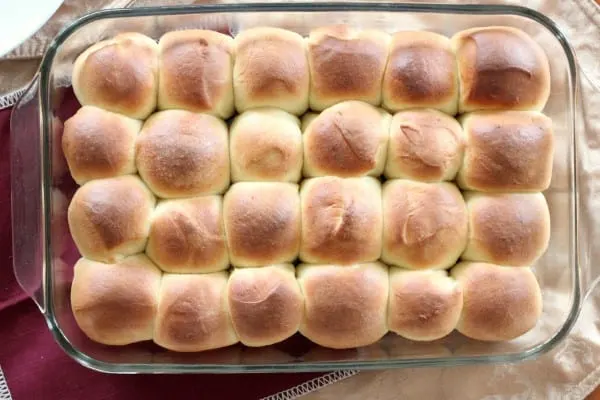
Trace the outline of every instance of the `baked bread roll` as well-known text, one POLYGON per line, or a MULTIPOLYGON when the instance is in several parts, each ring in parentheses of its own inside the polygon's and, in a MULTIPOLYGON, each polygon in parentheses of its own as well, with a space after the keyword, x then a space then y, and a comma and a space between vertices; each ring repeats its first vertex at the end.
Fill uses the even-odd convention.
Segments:
POLYGON ((159 301, 154 330, 154 342, 167 349, 180 352, 196 352, 224 347, 237 343, 238 339, 231 323, 228 308, 226 289, 228 275, 226 271, 207 274, 164 274, 160 288, 159 301))
POLYGON ((454 330, 461 314, 462 304, 462 291, 459 285, 442 270, 433 270, 413 271, 392 267, 390 271, 390 281, 388 315, 388 326, 391 331, 410 340, 419 341, 433 341, 446 336, 454 330))
POLYGON ((175 273, 208 273, 227 269, 229 261, 222 215, 222 196, 205 196, 182 199, 163 200, 158 203, 153 215, 146 249, 146 253, 163 271, 175 273))
POLYGON ((445 269, 454 264, 465 249, 468 233, 468 220, 466 206, 461 193, 454 184, 446 182, 432 183, 425 183, 407 180, 388 180, 383 187, 382 205, 383 213, 383 245, 381 258, 383 262, 409 269, 445 269))
POLYGON ((62 140, 62 147, 71 175, 76 183, 80 185, 90 180, 105 178, 136 173, 135 158, 135 147, 136 139, 142 125, 140 121, 91 106, 84 106, 65 122, 62 140))
POLYGON ((252 108, 263 107, 277 107, 292 114, 301 115, 308 109, 308 102, 310 78, 305 44, 302 36, 292 31, 270 27, 258 27, 248 29, 241 32, 235 37, 235 59, 233 75, 235 106, 239 113, 252 108))
POLYGON ((306 263, 319 263, 348 264, 375 261, 381 256, 382 236, 381 186, 379 181, 371 177, 352 178, 320 177, 306 180, 302 184, 300 193, 302 222, 302 237, 300 251, 300 259, 306 263))
POLYGON ((388 134, 391 118, 389 114, 366 103, 358 101, 346 101, 335 105, 318 114, 306 114, 303 118, 303 129, 304 161, 303 174, 308 177, 332 175, 343 177, 370 175, 375 176, 381 175, 384 169, 387 149, 388 134))
POLYGON ((312 110, 321 111, 339 102, 349 100, 360 100, 376 106, 381 105, 381 91, 382 79, 388 56, 389 35, 382 31, 372 30, 356 30, 347 25, 333 25, 312 30, 307 40, 307 47, 311 81, 309 105, 312 110))
POLYGON ((72 76, 72 84, 74 92, 79 102, 83 105, 92 105, 137 119, 144 119, 155 109, 157 100, 158 72, 158 44, 150 38, 138 33, 123 33, 117 35, 113 38, 96 43, 84 51, 74 62, 72 76))
POLYGON ((388 268, 380 262, 347 266, 329 265, 300 265, 297 271, 298 280, 305 299, 305 312, 300 328, 301 334, 318 345, 335 349, 345 349, 370 345, 381 339, 388 331, 387 322, 388 284, 388 268))
POLYGON ((234 269, 228 281, 227 293, 232 322, 239 339, 244 345, 252 347, 265 346, 280 342, 290 337, 298 331, 304 309, 304 300, 296 279, 293 264, 281 264, 254 268, 234 269))
POLYGON ((124 345, 152 339, 154 322, 157 309, 161 282, 161 272, 144 254, 138 254, 123 259, 114 264, 107 264, 82 258, 75 264, 70 294, 72 311, 78 326, 91 340, 108 345, 124 345))
POLYGON ((456 53, 460 84, 459 113, 489 109, 541 110, 545 107, 550 91, 550 71, 548 59, 542 48, 528 35, 519 29, 509 27, 492 26, 468 29, 457 33, 452 37, 452 46, 456 53))
POLYGON ((165 33, 159 41, 159 66, 158 109, 183 109, 191 111, 208 113, 224 119, 230 118, 234 111, 233 88, 233 39, 229 36, 210 30, 182 30, 165 33))
POLYGON ((144 251, 150 228, 150 220, 155 204, 155 198, 147 187, 137 176, 127 175, 119 177, 90 181, 82 186, 75 192, 68 209, 68 222, 71 234, 77 248, 82 256, 91 260, 113 263, 127 256, 144 251))
POLYGON ((286 263, 292 262, 297 256, 299 252, 301 223, 300 214, 300 204, 297 184, 276 182, 241 182, 233 185, 225 195, 224 200, 224 222, 230 255, 230 263, 237 267, 257 267, 271 264, 286 263))
POLYGON ((468 208, 469 232, 467 245, 461 257, 463 260, 478 261, 511 266, 529 266, 536 262, 544 253, 548 247, 550 236, 550 215, 547 203, 543 194, 539 193, 487 194, 472 192, 465 192, 464 197, 468 208))
POLYGON ((460 124, 453 118, 439 111, 432 109, 420 109, 399 112, 393 116, 390 127, 387 159, 385 169, 386 178, 403 178, 428 182, 439 181, 450 181, 454 179, 462 163, 465 146, 465 138, 460 124))
POLYGON ((483 192, 544 191, 550 186, 552 175, 554 151, 554 136, 551 119, 538 112, 514 111, 503 111, 499 112, 479 112, 467 114, 461 119, 467 142, 463 163, 457 175, 457 182, 461 188, 483 192))
POLYGON ((227 126, 223 121, 207 114, 199 114, 181 110, 168 110, 153 114, 144 124, 137 143, 136 163, 140 175, 156 195, 162 198, 170 198, 189 197, 221 193, 226 190, 230 182, 230 170, 227 126))
POLYGON ((456 59, 449 38, 436 33, 424 31, 403 31, 393 35, 391 39, 389 60, 383 77, 382 94, 384 107, 392 112, 412 108, 434 108, 451 115, 456 114, 459 92, 458 72, 456 66, 456 59))
POLYGON ((298 118, 284 111, 274 108, 263 108, 247 111, 237 116, 232 123, 230 131, 230 143, 231 177, 233 182, 244 181, 283 181, 296 182, 300 181, 303 160, 302 151, 302 133, 300 129, 300 122, 298 118))
POLYGON ((451 270, 451 274, 462 287, 463 295, 463 309, 457 325, 457 330, 464 335, 477 340, 488 341, 505 341, 519 337, 535 327, 541 315, 542 309, 542 299, 540 289, 535 277, 530 268, 514 268, 475 262, 461 262, 451 270))

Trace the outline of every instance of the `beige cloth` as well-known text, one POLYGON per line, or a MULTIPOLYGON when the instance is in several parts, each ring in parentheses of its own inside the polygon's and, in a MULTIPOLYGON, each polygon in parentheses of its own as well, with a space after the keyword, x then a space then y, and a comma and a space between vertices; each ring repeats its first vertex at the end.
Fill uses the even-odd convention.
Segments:
MULTIPOLYGON (((597 322, 600 315, 600 288, 596 288, 586 303, 574 329, 566 340, 551 352, 536 360, 510 365, 468 366, 448 368, 425 368, 362 372, 350 377, 346 374, 335 375, 334 379, 326 379, 309 386, 310 391, 340 378, 344 380, 321 388, 304 397, 311 400, 342 399, 459 399, 463 400, 489 398, 534 399, 582 399, 600 383, 600 327, 597 322)), ((581 172, 586 178, 582 198, 584 209, 582 213, 590 223, 585 235, 591 239, 600 233, 600 213, 591 211, 599 209, 600 180, 594 181, 595 177, 600 176, 600 7, 592 0, 534 0, 526 1, 506 0, 502 3, 521 4, 542 12, 554 20, 565 34, 577 53, 580 68, 581 114, 579 144, 582 148, 581 172)), ((68 0, 59 10, 55 18, 29 41, 9 55, 10 60, 0 60, 0 96, 25 84, 35 70, 48 39, 67 21, 93 8, 130 5, 137 6, 157 4, 157 0, 122 0, 86 1, 68 0)), ((284 399, 296 397, 307 390, 294 390, 287 394, 274 397, 284 399)), ((161 4, 188 4, 201 1, 162 1, 161 4)), ((600 247, 589 255, 592 261, 600 259, 600 247)), ((479 0, 469 3, 501 3, 497 1, 479 0)))

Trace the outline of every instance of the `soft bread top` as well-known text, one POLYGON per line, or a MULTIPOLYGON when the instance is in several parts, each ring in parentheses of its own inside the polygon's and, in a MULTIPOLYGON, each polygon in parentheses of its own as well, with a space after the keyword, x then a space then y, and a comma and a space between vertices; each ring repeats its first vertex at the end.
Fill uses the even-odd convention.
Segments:
POLYGON ((229 279, 227 292, 232 322, 239 338, 244 345, 253 347, 270 345, 287 339, 298 331, 304 309, 304 300, 296 279, 293 264, 281 264, 255 268, 234 269, 229 279))
POLYGON ((161 273, 145 255, 135 255, 123 259, 115 264, 106 264, 82 258, 75 264, 71 292, 71 305, 76 322, 82 331, 92 340, 107 345, 123 345, 152 339, 153 326, 158 303, 161 273))
POLYGON ((542 299, 540 289, 535 277, 530 268, 504 267, 492 264, 463 262, 458 264, 451 270, 451 274, 461 286, 463 291, 463 309, 456 329, 464 335, 477 340, 488 341, 501 341, 513 339, 524 334, 533 328, 541 316, 542 308, 542 299))
POLYGON ((99 42, 86 49, 75 61, 72 74, 72 83, 74 92, 81 105, 93 105, 138 119, 144 119, 155 109, 157 100, 158 60, 158 47, 156 42, 148 37, 138 33, 121 33, 110 39, 99 42))
POLYGON ((550 185, 552 175, 554 151, 554 136, 551 119, 538 112, 516 111, 498 111, 494 112, 477 112, 466 114, 461 120, 467 140, 464 161, 457 175, 457 182, 461 188, 485 192, 510 192, 545 191, 550 185))
POLYGON ((220 193, 228 187, 230 180, 230 170, 227 127, 223 121, 213 116, 180 110, 168 110, 153 114, 144 124, 137 143, 136 163, 140 175, 156 195, 163 198, 187 197, 220 193))
POLYGON ((155 205, 155 198, 147 187, 138 177, 131 175, 90 181, 79 188, 74 195, 68 209, 68 220, 70 231, 77 248, 82 256, 92 260, 107 262, 114 262, 128 255, 142 252, 145 247, 150 227, 150 218, 155 205))
POLYGON ((300 180, 303 160, 302 151, 302 136, 299 119, 295 116, 284 111, 274 108, 263 108, 247 111, 237 116, 232 123, 230 133, 231 171, 232 181, 283 181, 296 182, 300 180))
POLYGON ((454 179, 462 163, 465 146, 465 138, 460 124, 453 118, 439 111, 432 109, 400 111, 392 117, 391 123, 385 174, 389 178, 404 178, 428 182, 433 181, 450 181, 454 179))
POLYGON ((376 176, 381 174, 384 168, 387 149, 388 131, 391 118, 389 114, 364 102, 356 101, 346 101, 335 105, 318 114, 308 114, 303 118, 304 142, 304 175, 310 177, 332 175, 343 177, 370 175, 376 176))
POLYGON ((205 273, 228 269, 228 255, 222 216, 222 198, 218 196, 204 196, 183 199, 165 200, 159 202, 153 214, 146 251, 147 255, 164 271, 176 273, 205 273))
POLYGON ((548 59, 542 48, 527 34, 517 28, 492 26, 470 29, 456 33, 452 38, 452 45, 456 53, 461 89, 459 108, 460 113, 478 110, 494 109, 536 110, 541 111, 544 107, 550 94, 550 72, 548 59))
POLYGON ((446 182, 432 183, 425 183, 407 180, 389 180, 383 186, 383 239, 382 260, 386 263, 410 269, 439 269, 449 267, 455 263, 465 249, 468 231, 468 223, 466 205, 460 192, 454 184, 446 182))
POLYGON ((360 100, 376 106, 381 103, 381 83, 388 56, 389 35, 381 31, 371 30, 356 30, 346 25, 335 25, 312 30, 307 40, 307 48, 311 79, 310 96, 310 108, 319 112, 336 103, 347 100, 360 100))
POLYGON ((336 349, 352 348, 369 345, 379 340, 387 333, 388 273, 388 268, 381 263, 372 263, 345 266, 329 265, 300 265, 297 270, 298 280, 305 299, 305 314, 299 331, 311 341, 325 347, 336 349))
POLYGON ((277 107, 296 115, 302 115, 308 107, 309 87, 310 82, 308 64, 304 40, 300 35, 294 32, 278 28, 266 27, 259 27, 245 30, 239 33, 235 38, 234 90, 235 106, 238 112, 257 107, 277 107))
POLYGON ((390 111, 397 111, 410 108, 434 108, 451 115, 456 114, 459 91, 458 73, 456 67, 456 60, 449 38, 436 33, 423 31, 403 31, 392 35, 389 59, 383 79, 383 106, 390 111))
POLYGON ((229 36, 210 30, 186 30, 169 32, 162 36, 159 42, 159 64, 160 68, 158 94, 158 108, 163 109, 184 109, 196 112, 206 112, 222 118, 228 118, 234 113, 233 94, 233 39, 229 36))
POLYGON ((465 260, 487 262, 501 265, 526 266, 531 265, 541 257, 548 247, 550 236, 550 212, 545 198, 542 193, 485 194, 473 192, 465 192, 464 197, 467 205, 469 216, 469 239, 465 250, 461 258, 465 260))
POLYGON ((83 106, 70 118, 65 122, 62 140, 62 149, 73 178, 80 185, 90 180, 105 178, 121 175, 132 174, 136 172, 135 159, 135 142, 142 125, 140 121, 114 113, 92 106, 83 106))

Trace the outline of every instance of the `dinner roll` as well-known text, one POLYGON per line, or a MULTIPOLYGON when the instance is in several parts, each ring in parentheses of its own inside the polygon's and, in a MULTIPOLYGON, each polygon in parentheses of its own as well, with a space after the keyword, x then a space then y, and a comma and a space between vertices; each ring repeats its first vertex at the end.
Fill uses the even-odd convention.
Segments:
POLYGON ((92 105, 137 119, 144 119, 155 109, 157 100, 158 62, 158 47, 156 42, 150 38, 139 33, 123 33, 117 35, 113 38, 96 43, 84 51, 74 62, 72 76, 72 84, 74 92, 79 102, 83 105, 92 105))
POLYGON ((498 112, 478 112, 467 114, 461 119, 467 142, 463 163, 457 175, 457 182, 461 188, 485 192, 544 191, 551 185, 554 151, 554 136, 551 119, 538 112, 516 111, 500 111, 498 112))
POLYGON ((550 72, 548 60, 543 50, 529 35, 518 29, 510 27, 490 26, 469 29, 456 33, 452 38, 452 45, 456 53, 461 90, 459 104, 459 113, 488 109, 543 110, 550 93, 550 72))
POLYGON ((456 66, 456 60, 449 38, 436 33, 424 31, 401 31, 392 36, 388 63, 383 77, 382 94, 384 107, 392 112, 410 108, 434 108, 451 115, 456 114, 459 91, 458 74, 456 66))
POLYGON ((450 181, 454 179, 462 162, 465 146, 465 138, 460 124, 453 118, 439 111, 432 109, 416 109, 399 112, 393 116, 390 127, 387 159, 385 169, 385 175, 389 178, 404 178, 428 182, 437 181, 450 181))
POLYGON ((156 195, 163 198, 188 197, 221 193, 230 185, 230 171, 227 126, 223 121, 207 114, 201 114, 180 110, 168 110, 153 114, 143 125, 137 144, 136 164, 140 175, 156 195))
POLYGON ((352 178, 320 177, 305 180, 301 187, 302 237, 300 251, 300 259, 307 263, 325 263, 346 264, 375 261, 381 256, 382 235, 381 185, 379 181, 371 177, 352 178))
POLYGON ((183 199, 163 200, 159 202, 153 215, 146 251, 147 255, 164 271, 175 273, 205 273, 223 270, 228 268, 228 255, 222 217, 222 197, 216 196, 195 197, 183 199))
POLYGON ((457 325, 457 330, 464 335, 477 340, 488 341, 501 341, 513 339, 524 334, 533 328, 541 316, 542 308, 542 299, 539 286, 533 273, 530 268, 515 268, 499 266, 493 264, 464 262, 459 264, 451 270, 451 274, 461 286, 463 293, 463 309, 457 325))
POLYGON ((299 118, 284 111, 274 108, 261 108, 247 111, 237 116, 232 123, 230 133, 230 145, 231 173, 232 181, 283 181, 296 182, 300 181, 303 160, 302 153, 302 137, 299 118))
POLYGON ((166 33, 159 41, 159 65, 158 108, 163 109, 183 109, 198 112, 205 112, 225 119, 230 117, 234 112, 233 89, 233 39, 229 36, 210 30, 180 30, 166 33))
POLYGON ((239 339, 244 345, 254 347, 265 346, 280 342, 290 337, 298 331, 304 309, 304 300, 296 279, 293 264, 281 264, 254 268, 234 269, 230 277, 227 288, 227 293, 232 322, 239 339))
POLYGON ((297 270, 298 280, 305 299, 305 312, 300 328, 301 334, 316 344, 329 348, 342 349, 371 345, 381 339, 388 331, 387 323, 388 283, 388 268, 380 263, 370 263, 345 266, 333 265, 300 265, 297 270))
POLYGON ((225 195, 224 200, 224 221, 230 256, 230 263, 237 267, 256 267, 271 264, 292 262, 297 256, 299 251, 301 223, 300 216, 300 204, 297 184, 276 182, 241 182, 233 185, 225 195))
POLYGON ((416 341, 430 341, 439 339, 446 336, 454 330, 460 316, 462 307, 462 292, 460 286, 442 270, 433 270, 413 271, 392 267, 390 271, 390 281, 388 315, 388 325, 390 330, 408 339, 416 341))
POLYGON ((161 278, 161 272, 145 255, 137 254, 123 259, 114 264, 107 264, 82 258, 75 264, 70 294, 72 311, 78 326, 91 340, 108 345, 123 345, 152 339, 154 321, 158 303, 161 278))
POLYGON ((461 193, 454 184, 446 182, 428 183, 406 180, 388 180, 383 187, 382 205, 383 213, 383 235, 382 262, 410 269, 444 269, 454 264, 465 249, 468 233, 468 220, 466 206, 461 193))
POLYGON ((303 172, 305 176, 310 177, 332 175, 346 177, 368 175, 377 176, 382 173, 385 165, 389 127, 391 119, 389 114, 366 103, 358 101, 346 101, 335 105, 327 109, 318 115, 308 114, 303 118, 303 127, 304 163, 303 172))
POLYGON ((228 275, 226 271, 207 274, 164 274, 160 288, 159 301, 154 330, 154 342, 167 349, 180 352, 196 352, 224 347, 237 343, 238 340, 230 319, 226 293, 228 275))
POLYGON ((62 148, 72 176, 76 183, 80 185, 90 180, 136 173, 135 158, 135 142, 142 125, 140 121, 133 119, 92 106, 84 106, 65 122, 62 140, 62 148))
POLYGON ((544 195, 540 193, 486 194, 465 191, 464 195, 468 210, 469 236, 466 248, 461 258, 465 260, 487 262, 501 265, 520 266, 529 266, 535 262, 541 257, 548 247, 550 235, 550 215, 548 206, 544 195))
POLYGON ((233 74, 235 106, 240 113, 248 109, 260 107, 277 107, 296 115, 302 115, 308 107, 309 88, 310 80, 305 44, 302 36, 292 31, 270 27, 258 27, 241 31, 234 40, 236 53, 233 74))
POLYGON ((155 198, 147 187, 137 176, 127 175, 118 177, 90 181, 82 186, 75 192, 68 209, 68 222, 71 234, 77 248, 82 256, 91 260, 106 262, 115 262, 126 256, 144 251, 150 227, 150 218, 155 205, 155 198))
POLYGON ((360 100, 376 106, 381 104, 381 91, 382 79, 388 56, 389 35, 381 31, 373 30, 356 30, 347 25, 335 25, 313 29, 307 39, 307 48, 311 82, 309 103, 312 110, 321 111, 339 102, 347 100, 360 100))

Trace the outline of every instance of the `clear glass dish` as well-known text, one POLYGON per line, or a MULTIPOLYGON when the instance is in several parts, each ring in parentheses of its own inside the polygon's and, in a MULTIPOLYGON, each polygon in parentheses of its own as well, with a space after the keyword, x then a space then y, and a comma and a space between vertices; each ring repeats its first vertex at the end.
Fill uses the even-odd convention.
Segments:
POLYGON ((539 356, 564 339, 576 320, 586 293, 597 275, 587 257, 585 221, 577 218, 580 207, 578 194, 576 124, 577 77, 574 54, 565 38, 553 22, 543 15, 523 7, 495 5, 449 5, 381 3, 335 3, 212 4, 189 7, 166 7, 108 10, 86 15, 61 32, 49 48, 34 81, 14 110, 12 118, 12 186, 14 269, 19 282, 38 305, 59 345, 75 360, 93 369, 115 373, 178 373, 289 372, 426 366, 448 366, 479 363, 514 362, 539 356), (70 74, 75 57, 91 44, 124 31, 137 31, 157 39, 166 31, 184 28, 213 29, 233 34, 256 25, 278 26, 305 34, 312 28, 333 23, 348 23, 361 28, 376 28, 391 32, 399 30, 429 30, 450 36, 457 31, 475 26, 506 25, 520 28, 534 37, 547 52, 551 65, 552 89, 545 113, 553 119, 556 133, 556 149, 551 187, 545 192, 553 219, 550 248, 534 268, 543 293, 544 313, 536 328, 518 339, 503 343, 484 343, 470 340, 456 333, 433 343, 414 343, 390 333, 373 346, 345 351, 324 349, 310 343, 299 335, 277 345, 255 349, 238 346, 203 353, 185 354, 169 352, 147 342, 118 348, 93 343, 77 328, 70 309, 69 296, 73 264, 79 257, 68 231, 66 208, 75 188, 62 159, 60 140, 63 122, 79 107, 70 88, 70 74))

